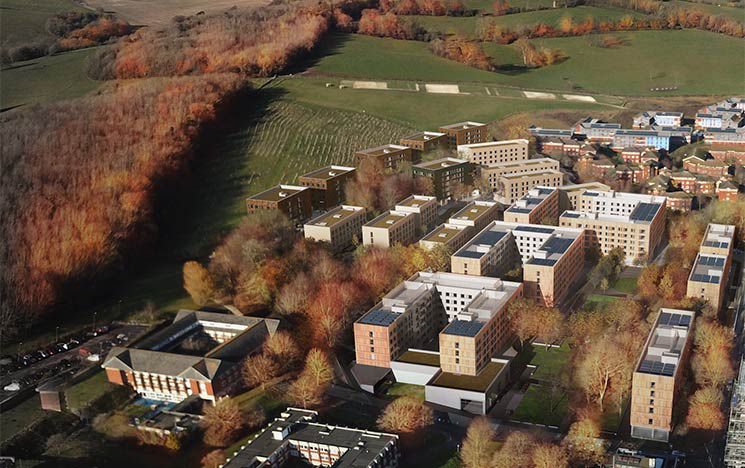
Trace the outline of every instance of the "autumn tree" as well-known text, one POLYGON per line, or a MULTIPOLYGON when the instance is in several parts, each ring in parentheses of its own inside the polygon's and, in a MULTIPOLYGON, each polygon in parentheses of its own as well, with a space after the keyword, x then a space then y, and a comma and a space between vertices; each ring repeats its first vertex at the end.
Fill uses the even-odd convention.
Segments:
POLYGON ((323 399, 323 394, 324 390, 323 386, 318 385, 312 375, 303 372, 290 386, 288 393, 288 396, 293 403, 296 404, 304 409, 313 408, 320 404, 323 399))
POLYGON ((208 301, 214 297, 215 287, 208 271, 202 265, 195 261, 187 261, 183 267, 183 284, 184 288, 190 295, 194 303, 200 306, 205 305, 208 301))
POLYGON ((507 14, 510 10, 511 6, 507 0, 497 0, 491 5, 495 16, 501 16, 507 14))
POLYGON ((557 309, 539 305, 534 300, 526 298, 520 298, 510 303, 508 307, 508 313, 514 330, 517 337, 524 343, 533 338, 540 338, 547 346, 552 343, 560 339, 563 335, 563 329, 564 318, 562 313, 557 309))
POLYGON ((689 410, 687 415, 686 422, 690 428, 717 431, 722 430, 726 424, 726 419, 721 407, 723 400, 722 390, 713 387, 704 387, 697 390, 689 400, 689 410))
POLYGON ((207 453, 201 460, 201 464, 203 468, 217 468, 225 463, 226 458, 222 450, 214 450, 207 453))
POLYGON ((549 443, 540 443, 533 450, 532 459, 534 468, 568 468, 569 464, 568 457, 563 447, 549 443))
POLYGON ((492 453, 494 449, 494 441, 495 431, 487 419, 483 417, 478 417, 473 420, 469 426, 460 453, 460 458, 464 467, 469 468, 490 468, 491 464, 492 453))
POLYGON ((277 331, 266 340, 263 347, 263 353, 273 360, 277 365, 279 371, 284 372, 294 367, 300 358, 301 352, 296 342, 288 332, 282 331, 277 331))
POLYGON ((204 440, 208 445, 222 447, 229 445, 233 441, 244 425, 244 420, 239 407, 235 401, 229 398, 219 400, 214 406, 207 405, 204 411, 204 416, 200 423, 204 429, 204 440))
POLYGON ((490 468, 512 468, 518 466, 531 466, 532 460, 532 452, 536 442, 534 437, 530 433, 519 431, 511 431, 505 440, 501 448, 493 453, 490 468))
POLYGON ((298 313, 302 311, 306 308, 314 290, 315 284, 305 272, 300 272, 288 283, 281 288, 275 302, 275 305, 279 312, 286 314, 298 313))
POLYGON ((597 415, 590 412, 583 412, 579 417, 570 427, 567 435, 564 440, 573 461, 578 464, 593 465, 602 463, 605 453, 605 448, 600 435, 600 426, 597 415))
POLYGON ((612 391, 624 392, 630 386, 636 349, 630 349, 629 343, 622 342, 619 335, 613 337, 606 336, 602 339, 596 339, 588 344, 579 360, 576 371, 576 380, 589 401, 594 401, 602 411, 606 398, 612 391))
POLYGON ((381 430, 397 433, 412 434, 432 424, 433 422, 433 413, 432 409, 424 405, 422 401, 412 396, 402 396, 390 403, 378 419, 377 424, 381 430))
POLYGON ((329 383, 333 378, 333 372, 331 363, 326 353, 319 349, 315 348, 309 351, 306 358, 304 372, 311 376, 316 384, 320 386, 329 383))
POLYGON ((245 359, 242 370, 245 384, 251 387, 260 385, 263 391, 267 382, 275 377, 279 374, 280 368, 276 361, 264 353, 251 356, 245 359))

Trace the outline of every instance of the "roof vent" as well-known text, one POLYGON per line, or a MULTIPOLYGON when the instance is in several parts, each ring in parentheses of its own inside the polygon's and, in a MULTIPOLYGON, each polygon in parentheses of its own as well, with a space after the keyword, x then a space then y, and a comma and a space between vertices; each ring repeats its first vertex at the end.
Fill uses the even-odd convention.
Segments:
POLYGON ((339 219, 343 216, 340 214, 336 214, 332 216, 334 217, 332 218, 339 219))
POLYGON ((386 154, 390 153, 391 151, 390 149, 386 148, 384 150, 383 148, 383 153, 386 154))
POLYGON ((283 198, 287 196, 287 193, 285 192, 279 192, 278 196, 281 198, 283 198))
POLYGON ((334 177, 338 174, 337 173, 333 171, 329 171, 329 173, 328 173, 330 177, 334 177))
POLYGON ((386 223, 390 225, 394 224, 394 220, 387 220, 386 223))

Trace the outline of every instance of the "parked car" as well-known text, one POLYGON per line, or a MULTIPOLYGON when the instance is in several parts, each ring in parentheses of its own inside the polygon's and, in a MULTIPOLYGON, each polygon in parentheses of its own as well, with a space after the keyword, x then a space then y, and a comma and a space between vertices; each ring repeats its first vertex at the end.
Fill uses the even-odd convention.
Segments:
POLYGON ((19 382, 15 381, 14 381, 4 387, 3 390, 11 392, 15 392, 20 390, 21 386, 19 382))

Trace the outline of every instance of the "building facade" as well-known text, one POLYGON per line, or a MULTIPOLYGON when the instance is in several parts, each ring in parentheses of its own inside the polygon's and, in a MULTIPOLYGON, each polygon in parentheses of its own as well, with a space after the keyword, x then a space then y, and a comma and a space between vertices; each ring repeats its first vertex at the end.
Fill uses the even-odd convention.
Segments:
POLYGON ((406 146, 390 144, 379 146, 358 151, 354 154, 359 164, 365 161, 373 161, 380 165, 386 169, 396 169, 401 165, 405 163, 415 163, 414 156, 412 149, 406 146))
POLYGON ((446 200, 452 198, 458 189, 471 185, 473 181, 471 164, 466 160, 447 157, 417 164, 412 167, 412 172, 415 177, 426 177, 431 179, 433 183, 434 193, 438 200, 446 200))
POLYGON ((497 199, 504 204, 513 204, 519 199, 523 197, 533 188, 537 186, 552 187, 560 187, 564 182, 564 176, 562 172, 552 169, 528 173, 512 173, 504 174, 499 177, 499 187, 497 190, 497 199))
POLYGON ((727 468, 745 468, 745 360, 741 359, 740 362, 738 375, 734 383, 734 388, 731 401, 724 457, 724 463, 727 468))
POLYGON ((413 212, 390 210, 380 215, 367 223, 362 228, 362 240, 364 245, 369 245, 387 248, 391 247, 396 244, 408 245, 416 241, 421 234, 421 222, 418 214, 413 212))
POLYGON ((298 178, 298 182, 301 186, 310 187, 312 196, 312 205, 315 210, 327 210, 339 205, 345 201, 345 194, 344 190, 346 183, 354 177, 355 171, 354 167, 332 165, 312 171, 303 175, 298 178))
POLYGON ((283 213, 293 222, 297 225, 302 225, 305 221, 311 217, 313 209, 311 188, 310 187, 286 185, 278 185, 246 199, 246 204, 248 215, 261 210, 276 210, 283 213))
POLYGON ((529 190, 527 194, 518 200, 504 212, 504 221, 525 224, 546 224, 557 225, 559 213, 559 189, 552 187, 546 187, 538 186, 529 190))
POLYGON ((447 147, 448 143, 447 134, 440 132, 435 132, 423 131, 403 137, 399 142, 402 146, 409 147, 420 155, 423 153, 447 147))
POLYGON ((327 242, 330 246, 332 250, 336 252, 341 251, 353 245, 356 240, 357 244, 362 242, 362 227, 366 219, 366 210, 362 207, 345 205, 341 205, 311 220, 304 225, 304 235, 306 239, 322 242, 327 242))
POLYGON ((662 308, 660 311, 632 377, 630 414, 631 436, 635 438, 667 442, 673 429, 673 414, 682 382, 684 371, 692 346, 692 330, 695 313, 690 311, 662 308))
POLYGON ((463 145, 486 142, 488 138, 488 129, 486 124, 477 122, 468 121, 442 126, 437 131, 447 134, 447 139, 450 149, 456 149, 459 145, 463 145))
POLYGON ((501 163, 507 163, 527 160, 529 157, 528 153, 529 141, 525 139, 518 139, 514 140, 508 140, 488 142, 462 145, 458 145, 457 150, 459 158, 465 159, 474 164, 485 165, 489 165, 501 163))
POLYGON ((687 283, 687 296, 705 299, 718 312, 724 304, 727 291, 729 275, 733 258, 733 251, 735 240, 735 225, 708 224, 699 252, 696 258, 687 283))

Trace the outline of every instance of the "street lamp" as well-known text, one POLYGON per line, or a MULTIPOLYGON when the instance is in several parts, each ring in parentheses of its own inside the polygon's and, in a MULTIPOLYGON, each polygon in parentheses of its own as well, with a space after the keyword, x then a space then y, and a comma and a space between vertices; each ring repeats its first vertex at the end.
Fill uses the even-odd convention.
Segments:
POLYGON ((59 341, 58 336, 59 326, 56 326, 55 329, 55 346, 58 341, 59 341))
POLYGON ((95 331, 96 327, 96 323, 97 311, 93 313, 93 331, 95 331))

